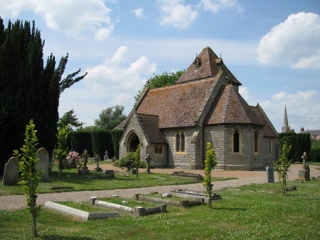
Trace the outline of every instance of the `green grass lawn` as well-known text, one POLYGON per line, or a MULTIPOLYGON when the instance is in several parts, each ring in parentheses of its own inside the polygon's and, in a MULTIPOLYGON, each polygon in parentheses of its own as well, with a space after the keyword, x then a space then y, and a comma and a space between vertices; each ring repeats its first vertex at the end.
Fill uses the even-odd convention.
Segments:
MULTIPOLYGON (((153 186, 171 185, 188 184, 197 183, 198 181, 191 179, 181 178, 166 174, 158 174, 154 173, 148 174, 144 172, 140 173, 138 177, 128 173, 116 173, 114 179, 107 179, 103 173, 96 173, 92 171, 90 175, 79 175, 76 169, 67 169, 63 171, 62 180, 58 182, 58 174, 55 169, 50 176, 50 183, 40 183, 37 189, 37 193, 45 193, 58 192, 75 191, 98 190, 123 189, 128 188, 146 187, 153 186)), ((23 188, 20 180, 17 186, 4 186, 0 185, 0 196, 23 194, 23 188)), ((231 178, 213 178, 213 181, 219 181, 233 179, 231 178)), ((2 180, 0 177, 0 183, 2 180)))
MULTIPOLYGON (((287 187, 297 186, 297 190, 288 192, 288 196, 283 196, 280 184, 255 184, 241 187, 224 189, 216 192, 221 195, 222 200, 213 201, 213 209, 209 209, 207 205, 198 206, 190 208, 167 207, 168 212, 164 213, 140 217, 128 215, 123 215, 119 218, 93 220, 86 222, 43 208, 38 220, 38 227, 39 239, 83 239, 87 240, 94 239, 320 239, 320 178, 306 182, 289 182, 287 187)), ((31 215, 25 210, 0 211, 0 239, 32 239, 31 223, 31 215)))

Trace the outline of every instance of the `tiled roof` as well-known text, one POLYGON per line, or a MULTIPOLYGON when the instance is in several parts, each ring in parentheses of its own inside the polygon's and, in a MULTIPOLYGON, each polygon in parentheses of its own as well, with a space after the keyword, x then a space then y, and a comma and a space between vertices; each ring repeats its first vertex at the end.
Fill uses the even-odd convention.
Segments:
POLYGON ((208 115, 207 119, 206 124, 215 124, 238 123, 246 123, 263 125, 260 119, 242 97, 235 88, 232 84, 228 84, 221 89, 220 95, 218 98, 218 102, 212 106, 211 111, 208 115))
POLYGON ((260 119, 261 123, 264 125, 263 130, 263 136, 268 137, 277 137, 278 134, 276 130, 267 116, 259 104, 258 103, 256 107, 251 107, 255 113, 260 119))
POLYGON ((159 116, 159 128, 168 128, 179 127, 194 126, 200 109, 203 105, 204 101, 211 86, 216 83, 217 79, 215 78, 208 78, 210 79, 205 79, 177 84, 171 86, 154 89, 149 90, 144 97, 137 109, 138 113, 154 115, 159 116))
POLYGON ((223 60, 216 55, 211 48, 207 47, 202 50, 202 51, 195 59, 194 61, 184 73, 177 81, 176 83, 186 82, 187 81, 200 79, 210 77, 214 77, 218 74, 219 70, 223 70, 223 74, 228 81, 233 83, 237 85, 241 85, 241 84, 223 63, 223 60))
POLYGON ((141 127, 142 127, 144 134, 148 141, 148 142, 153 143, 167 143, 166 139, 162 132, 159 129, 159 117, 154 115, 141 114, 137 114, 137 117, 141 127))

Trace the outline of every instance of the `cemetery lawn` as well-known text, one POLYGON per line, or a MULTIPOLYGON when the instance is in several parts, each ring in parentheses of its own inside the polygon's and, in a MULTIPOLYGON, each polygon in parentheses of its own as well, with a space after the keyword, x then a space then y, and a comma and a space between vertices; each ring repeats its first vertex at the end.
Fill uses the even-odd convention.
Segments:
MULTIPOLYGON (((167 207, 168 212, 164 213, 140 217, 122 214, 120 218, 115 218, 83 221, 43 208, 38 219, 38 227, 39 239, 82 239, 86 240, 103 239, 212 239, 320 239, 320 177, 307 182, 288 182, 288 187, 297 186, 297 190, 288 192, 288 196, 283 196, 280 184, 276 183, 256 184, 240 187, 223 189, 214 193, 221 194, 222 200, 213 201, 213 209, 209 209, 207 205, 196 206, 189 208, 167 207)), ((25 210, 0 211, 0 239, 32 239, 32 224, 31 215, 25 210)))
MULTIPOLYGON (((106 178, 103 173, 96 173, 92 172, 88 175, 79 175, 76 169, 68 169, 63 171, 61 181, 58 180, 58 172, 54 170, 50 176, 50 182, 46 183, 41 181, 37 189, 37 193, 67 192, 68 191, 84 191, 121 189, 145 187, 155 186, 187 184, 198 183, 199 181, 192 179, 181 178, 167 174, 149 173, 141 172, 138 176, 127 173, 116 173, 114 179, 106 178)), ((23 195, 23 188, 20 180, 17 186, 4 186, 0 185, 0 196, 11 195, 23 195)), ((220 181, 229 180, 235 178, 213 178, 213 181, 220 181)))

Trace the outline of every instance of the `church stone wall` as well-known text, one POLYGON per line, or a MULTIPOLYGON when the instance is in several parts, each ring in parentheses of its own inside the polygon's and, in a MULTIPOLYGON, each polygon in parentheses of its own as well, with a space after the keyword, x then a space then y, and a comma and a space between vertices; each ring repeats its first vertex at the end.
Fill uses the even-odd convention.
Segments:
MULTIPOLYGON (((146 147, 146 154, 149 154, 152 159, 151 160, 151 165, 154 167, 158 168, 162 168, 167 166, 167 160, 166 162, 167 156, 167 146, 164 144, 151 144, 146 147), (155 146, 160 147, 161 145, 162 149, 162 153, 156 153, 155 150, 155 146)), ((142 156, 141 157, 144 162, 145 161, 146 155, 142 156)))
POLYGON ((168 166, 171 167, 183 169, 195 169, 197 164, 196 163, 196 144, 192 143, 191 142, 192 137, 194 132, 194 128, 184 128, 182 129, 164 129, 163 131, 167 139, 168 143, 168 166), (177 132, 178 131, 183 131, 185 135, 185 152, 175 152, 175 147, 176 141, 175 136, 177 132))
POLYGON ((228 170, 250 170, 263 169, 266 165, 265 161, 270 161, 270 159, 266 159, 265 150, 265 145, 264 140, 262 134, 262 127, 253 127, 253 125, 241 124, 232 124, 228 125, 219 125, 207 126, 205 132, 205 142, 211 142, 215 150, 218 163, 217 168, 220 168, 228 170), (240 134, 240 152, 233 152, 233 134, 237 129, 240 134), (258 131, 258 152, 254 152, 254 135, 255 131, 258 131))

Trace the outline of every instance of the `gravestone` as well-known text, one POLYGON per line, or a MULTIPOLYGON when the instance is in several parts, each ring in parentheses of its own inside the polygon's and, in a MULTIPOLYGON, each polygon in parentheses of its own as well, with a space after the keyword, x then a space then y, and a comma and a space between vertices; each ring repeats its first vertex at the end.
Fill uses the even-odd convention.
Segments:
POLYGON ((101 157, 98 155, 100 154, 94 153, 94 158, 96 162, 96 168, 93 170, 96 172, 101 172, 102 171, 100 167, 99 166, 99 161, 101 161, 101 157))
POLYGON ((272 166, 270 167, 266 167, 267 179, 267 183, 273 183, 274 181, 274 171, 272 166))
POLYGON ((8 186, 17 185, 18 181, 19 173, 19 164, 17 158, 13 157, 11 157, 5 165, 4 170, 2 181, 2 185, 4 186, 8 186))
POLYGON ((299 180, 310 181, 310 170, 309 166, 307 162, 308 157, 306 152, 304 152, 301 158, 303 159, 303 170, 299 170, 299 176, 298 178, 299 180))
POLYGON ((78 171, 79 174, 82 175, 90 174, 90 170, 88 170, 87 163, 88 159, 90 156, 90 155, 87 150, 88 149, 85 149, 82 155, 82 157, 84 160, 84 164, 78 171))
POLYGON ((86 170, 88 169, 87 164, 88 159, 90 156, 90 155, 87 150, 88 149, 85 149, 82 155, 82 157, 84 160, 84 164, 82 168, 86 170))
POLYGON ((145 165, 147 165, 146 168, 146 172, 149 173, 150 173, 150 163, 152 158, 151 157, 148 153, 147 156, 145 159, 145 160, 147 164, 145 165))
POLYGON ((39 161, 36 166, 36 170, 41 171, 43 171, 43 173, 41 176, 41 181, 44 182, 49 182, 49 155, 46 149, 44 148, 40 148, 36 153, 36 154, 39 159, 39 161))
POLYGON ((115 178, 115 175, 114 170, 105 170, 104 173, 106 178, 115 178))
POLYGON ((109 159, 108 152, 107 150, 105 151, 104 160, 108 160, 109 159))

